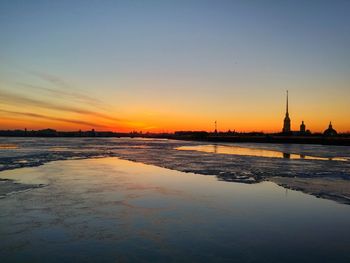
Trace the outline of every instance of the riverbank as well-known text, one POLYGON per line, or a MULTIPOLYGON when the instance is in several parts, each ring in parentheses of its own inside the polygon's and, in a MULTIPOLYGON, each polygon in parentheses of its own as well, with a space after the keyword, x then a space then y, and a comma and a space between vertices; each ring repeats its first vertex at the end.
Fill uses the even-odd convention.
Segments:
POLYGON ((229 136, 225 135, 205 134, 188 134, 184 135, 173 135, 166 137, 170 139, 181 140, 217 142, 245 143, 247 142, 256 143, 267 143, 300 144, 310 144, 329 145, 350 146, 350 137, 345 136, 341 137, 335 137, 313 136, 294 136, 272 135, 235 135, 229 136))
POLYGON ((0 137, 35 138, 116 138, 135 138, 158 139, 168 139, 179 140, 198 141, 221 142, 244 143, 248 142, 255 143, 272 143, 295 144, 312 144, 329 145, 350 146, 350 133, 344 133, 334 136, 325 136, 321 133, 309 134, 301 134, 297 132, 289 135, 278 133, 267 134, 260 132, 245 133, 227 132, 223 132, 215 133, 203 131, 181 131, 173 133, 145 133, 139 132, 123 133, 107 131, 58 131, 51 129, 46 129, 44 130, 35 131, 15 130, 0 130, 0 137))

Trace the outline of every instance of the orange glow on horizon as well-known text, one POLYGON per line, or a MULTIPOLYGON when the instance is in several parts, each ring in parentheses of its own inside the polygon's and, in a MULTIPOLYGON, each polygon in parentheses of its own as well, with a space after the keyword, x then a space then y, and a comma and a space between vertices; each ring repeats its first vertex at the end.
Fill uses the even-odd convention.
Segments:
MULTIPOLYGON (((89 130, 94 129, 98 131, 129 132, 134 131, 150 132, 159 133, 181 131, 214 131, 214 120, 208 120, 204 118, 193 118, 189 117, 185 118, 153 119, 145 118, 145 121, 141 122, 128 122, 117 126, 110 123, 103 123, 103 127, 99 127, 86 125, 79 125, 57 121, 39 120, 35 118, 17 118, 1 116, 1 123, 0 130, 22 129, 35 130, 51 128, 61 131, 66 131, 89 130)), ((260 119, 253 121, 242 118, 238 118, 234 121, 223 117, 218 120, 218 131, 225 132, 229 130, 239 132, 262 132, 269 133, 280 132, 282 128, 282 116, 280 120, 266 119, 260 119)), ((309 123, 304 120, 307 127, 312 132, 323 132, 328 126, 329 122, 325 120, 326 121, 315 123, 309 123)), ((345 122, 332 121, 334 128, 339 132, 349 132, 350 129, 347 127, 345 122)), ((292 130, 298 131, 301 119, 294 121, 292 118, 292 130)), ((89 119, 89 121, 99 123, 99 120, 95 119, 89 119)))
MULTIPOLYGON (((193 103, 191 99, 183 99, 179 97, 170 98, 154 97, 144 98, 130 95, 121 99, 122 103, 115 106, 107 98, 99 99, 102 106, 89 97, 83 103, 76 94, 68 100, 67 95, 63 92, 63 98, 54 98, 30 93, 24 94, 4 90, 0 89, 0 96, 2 100, 0 104, 0 129, 23 129, 34 130, 50 128, 62 131, 90 130, 103 131, 126 132, 136 131, 160 133, 179 131, 214 131, 214 120, 218 121, 218 131, 225 132, 229 130, 239 132, 263 132, 268 133, 281 132, 285 110, 285 100, 282 94, 273 94, 274 98, 261 93, 253 97, 245 94, 220 96, 212 104, 208 92, 203 99, 193 103), (105 99, 107 103, 102 103, 105 99)), ((333 104, 337 102, 340 106, 327 108, 322 106, 329 100, 322 97, 318 98, 319 102, 312 104, 305 103, 305 94, 301 93, 297 95, 293 93, 289 106, 289 112, 292 130, 297 131, 302 121, 306 123, 306 128, 313 132, 324 132, 331 120, 334 128, 339 132, 350 132, 350 122, 345 114, 347 101, 345 97, 331 100, 333 104)), ((307 96, 314 96, 312 93, 307 96)))

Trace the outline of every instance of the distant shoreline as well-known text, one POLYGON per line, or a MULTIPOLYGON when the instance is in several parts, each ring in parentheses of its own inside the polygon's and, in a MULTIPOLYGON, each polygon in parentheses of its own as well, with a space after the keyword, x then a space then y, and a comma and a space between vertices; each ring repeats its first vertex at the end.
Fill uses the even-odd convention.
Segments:
POLYGON ((190 138, 174 136, 170 139, 197 141, 220 142, 242 143, 246 143, 250 142, 255 143, 265 143, 302 144, 312 144, 327 145, 350 146, 350 137, 333 137, 311 136, 306 137, 292 136, 263 135, 265 136, 209 136, 205 138, 190 138))
POLYGON ((233 134, 223 133, 193 132, 163 133, 126 133, 104 132, 93 131, 79 132, 64 132, 52 131, 48 132, 34 131, 29 132, 19 131, 0 131, 0 137, 14 137, 31 138, 35 137, 44 138, 99 138, 97 137, 106 138, 110 137, 113 138, 143 138, 168 139, 190 141, 218 142, 239 143, 258 143, 303 144, 333 145, 344 146, 350 146, 350 134, 342 134, 332 137, 322 136, 321 134, 304 136, 300 135, 267 134, 251 133, 245 133, 247 134, 239 133, 233 134))

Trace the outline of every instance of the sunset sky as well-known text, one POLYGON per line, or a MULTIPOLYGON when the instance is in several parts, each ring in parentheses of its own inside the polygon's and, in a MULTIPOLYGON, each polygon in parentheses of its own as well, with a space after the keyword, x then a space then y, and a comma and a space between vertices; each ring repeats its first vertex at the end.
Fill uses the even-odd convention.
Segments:
POLYGON ((60 130, 85 130, 93 128, 97 130, 168 132, 178 130, 213 130, 216 119, 219 130, 254 131, 281 131, 285 112, 285 92, 289 89, 292 129, 297 130, 302 119, 310 131, 323 131, 331 120, 335 129, 341 132, 350 131, 350 1, 189 1, 151 1, 32 1, 0 0, 0 129, 31 129, 52 128, 60 130))

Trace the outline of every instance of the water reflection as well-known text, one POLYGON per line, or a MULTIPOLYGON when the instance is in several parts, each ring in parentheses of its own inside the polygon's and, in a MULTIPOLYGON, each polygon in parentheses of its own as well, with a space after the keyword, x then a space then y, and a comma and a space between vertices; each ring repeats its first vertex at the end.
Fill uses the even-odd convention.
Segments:
POLYGON ((213 150, 214 153, 218 153, 217 150, 217 145, 213 145, 214 149, 213 150))
POLYGON ((13 144, 0 144, 0 149, 16 149, 19 147, 17 145, 13 144))
POLYGON ((227 154, 247 156, 265 157, 272 158, 295 159, 319 160, 340 161, 345 161, 343 162, 349 161, 345 158, 339 157, 332 157, 328 158, 324 157, 309 156, 302 154, 298 154, 282 152, 278 151, 261 149, 255 148, 249 148, 237 146, 229 146, 219 145, 213 144, 215 145, 209 145, 187 146, 182 146, 175 149, 179 150, 196 151, 211 153, 220 154, 227 154))
POLYGON ((291 157, 292 156, 288 153, 283 153, 283 158, 290 159, 291 157))
MULTIPOLYGON (((112 158, 65 161, 52 162, 39 167, 11 170, 1 173, 0 177, 5 177, 30 180, 42 180, 50 182, 45 187, 0 200, 1 211, 0 224, 0 254, 1 262, 37 262, 39 254, 41 261, 48 262, 231 262, 262 262, 266 257, 271 262, 350 262, 350 255, 347 251, 350 243, 350 207, 310 196, 291 190, 286 190, 270 182, 251 185, 221 182, 210 176, 203 176, 112 158)), ((219 153, 220 146, 216 147, 219 153)))

